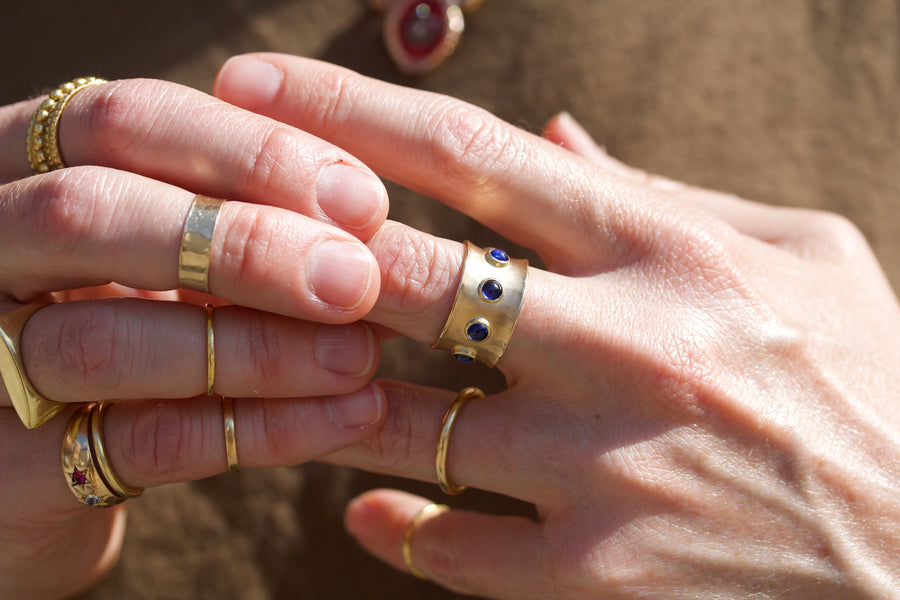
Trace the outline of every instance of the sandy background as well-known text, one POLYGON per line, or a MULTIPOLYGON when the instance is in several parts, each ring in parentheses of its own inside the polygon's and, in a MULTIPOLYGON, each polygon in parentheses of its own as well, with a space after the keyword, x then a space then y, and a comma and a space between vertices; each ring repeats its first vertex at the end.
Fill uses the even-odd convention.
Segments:
MULTIPOLYGON (((654 172, 766 202, 831 209, 852 218, 870 240, 896 290, 900 282, 900 3, 884 0, 805 1, 794 0, 490 0, 470 18, 458 54, 432 76, 412 81, 397 74, 381 48, 379 18, 368 11, 363 0, 212 0, 139 3, 44 0, 40 3, 6 2, 0 12, 0 54, 3 58, 2 103, 31 96, 78 75, 95 74, 111 78, 144 76, 170 79, 208 91, 218 66, 231 54, 254 50, 274 50, 327 59, 380 78, 461 96, 533 132, 559 110, 568 110, 617 157, 654 172)), ((397 485, 437 498, 441 493, 431 484, 411 483, 320 465, 248 472, 150 491, 131 504, 130 525, 122 560, 111 578, 84 598, 88 600, 160 598, 264 599, 269 598, 452 598, 457 597, 388 568, 362 553, 340 527, 342 507, 355 494, 375 486, 397 485)), ((390 344, 381 374, 454 389, 477 383, 490 390, 503 385, 499 372, 457 366, 442 353, 423 352, 421 345, 390 344)), ((482 228, 422 197, 392 186, 392 217, 444 236, 483 244, 503 242, 482 228)), ((450 504, 503 512, 528 510, 510 500, 470 492, 450 504)))

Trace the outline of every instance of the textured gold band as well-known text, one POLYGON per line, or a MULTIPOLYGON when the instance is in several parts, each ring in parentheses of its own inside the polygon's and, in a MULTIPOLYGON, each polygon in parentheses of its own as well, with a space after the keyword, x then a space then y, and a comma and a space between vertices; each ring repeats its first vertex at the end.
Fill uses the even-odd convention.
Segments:
POLYGON ((428 581, 428 577, 414 565, 412 554, 412 540, 416 529, 425 521, 433 517, 444 513, 450 511, 449 506, 432 503, 425 506, 415 515, 405 529, 402 547, 402 553, 405 564, 410 573, 419 579, 428 581))
POLYGON ((234 413, 234 406, 233 399, 229 397, 223 397, 222 401, 223 405, 224 437, 225 436, 226 453, 229 471, 232 473, 237 473, 241 470, 239 463, 236 444, 234 413))
POLYGON ((105 451, 103 421, 105 412, 110 403, 105 400, 91 407, 90 428, 94 463, 101 478, 114 494, 125 499, 140 496, 145 489, 127 485, 120 479, 112 468, 105 451))
POLYGON ((493 368, 506 349, 515 327, 524 297, 528 260, 512 259, 502 250, 495 248, 482 249, 467 241, 463 268, 454 303, 440 335, 431 347, 449 350, 460 362, 471 362, 478 360, 493 368))
POLYGON ((125 498, 112 491, 100 475, 92 447, 92 437, 90 429, 90 422, 93 405, 84 405, 77 408, 68 422, 63 439, 61 453, 62 468, 69 488, 79 501, 93 507, 109 507, 123 502, 125 498))
POLYGON ((448 455, 450 440, 459 412, 470 399, 485 397, 483 391, 475 387, 468 387, 457 394, 443 418, 440 435, 437 443, 435 465, 438 482, 442 491, 449 495, 458 495, 465 491, 466 486, 456 484, 451 481, 448 471, 448 455))
POLYGON ((86 87, 107 82, 103 79, 95 77, 84 77, 68 82, 51 92, 34 113, 29 125, 26 140, 26 151, 29 163, 34 173, 39 174, 65 167, 59 146, 58 137, 58 128, 61 115, 68 101, 78 92, 86 87))
POLYGON ((27 322, 37 311, 51 304, 47 302, 39 302, 26 305, 18 309, 0 316, 0 336, 4 342, 0 347, 0 375, 7 393, 20 419, 27 428, 33 429, 43 424, 64 408, 65 404, 49 400, 36 391, 26 373, 22 362, 20 342, 22 333, 27 322))
POLYGON ((213 306, 207 303, 205 306, 206 312, 207 334, 207 395, 210 396, 214 394, 215 374, 215 342, 213 324, 213 306))
POLYGON ((193 200, 184 227, 181 248, 179 256, 178 279, 180 287, 203 292, 209 292, 209 273, 211 244, 220 209, 226 201, 197 194, 193 200))

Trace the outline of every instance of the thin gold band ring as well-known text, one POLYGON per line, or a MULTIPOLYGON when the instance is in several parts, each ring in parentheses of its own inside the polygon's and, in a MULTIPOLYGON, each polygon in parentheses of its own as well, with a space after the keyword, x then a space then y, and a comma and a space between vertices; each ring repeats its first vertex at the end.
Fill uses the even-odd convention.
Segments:
POLYGON ((425 521, 436 516, 450 511, 449 506, 433 503, 423 507, 412 519, 405 529, 402 547, 402 554, 405 565, 411 574, 417 578, 423 580, 428 580, 427 576, 415 566, 412 556, 412 542, 413 536, 417 528, 425 521))
POLYGON ((484 397, 484 392, 477 387, 469 387, 461 391, 454 399, 444 416, 441 427, 441 432, 437 443, 435 465, 438 482, 442 491, 449 495, 459 495, 467 488, 463 485, 455 484, 450 478, 448 471, 448 455, 450 439, 460 410, 470 399, 484 397))

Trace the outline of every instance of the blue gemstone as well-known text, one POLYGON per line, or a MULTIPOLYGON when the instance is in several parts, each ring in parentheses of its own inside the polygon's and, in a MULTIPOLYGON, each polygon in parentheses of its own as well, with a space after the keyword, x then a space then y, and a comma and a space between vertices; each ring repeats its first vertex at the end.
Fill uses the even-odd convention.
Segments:
POLYGON ((489 330, 488 326, 480 322, 476 322, 468 325, 466 332, 468 337, 473 341, 479 342, 485 340, 489 334, 489 330))
POLYGON ((475 359, 471 355, 461 353, 457 353, 453 356, 461 363, 473 363, 475 359))
POLYGON ((481 284, 480 288, 480 292, 483 298, 489 302, 495 302, 500 299, 503 293, 503 286, 496 280, 492 279, 488 279, 481 284))
POLYGON ((509 261, 509 256, 506 252, 501 249, 497 248, 492 248, 489 253, 492 258, 497 262, 501 263, 505 263, 509 261))

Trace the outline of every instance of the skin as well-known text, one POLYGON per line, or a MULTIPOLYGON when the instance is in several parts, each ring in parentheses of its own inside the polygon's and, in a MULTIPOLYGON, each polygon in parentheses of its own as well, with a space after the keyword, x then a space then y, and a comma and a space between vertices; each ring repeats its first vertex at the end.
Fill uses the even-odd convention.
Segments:
MULTIPOLYGON (((422 523, 414 536, 413 561, 436 583, 459 592, 493 598, 890 598, 898 585, 900 425, 895 405, 900 384, 900 312, 896 298, 860 232, 837 215, 767 206, 648 175, 611 159, 565 114, 552 120, 542 140, 454 99, 392 86, 314 61, 266 53, 232 59, 219 74, 214 93, 229 102, 288 123, 348 150, 382 176, 436 198, 540 254, 548 269, 530 269, 522 312, 507 352, 498 365, 510 383, 507 391, 467 404, 455 429, 448 459, 454 481, 534 503, 537 520, 452 511, 422 523)), ((381 266, 381 295, 367 319, 423 342, 434 341, 453 302, 463 254, 461 245, 390 221, 367 242, 381 266)), ((453 392, 381 381, 390 408, 386 422, 372 437, 328 457, 330 461, 434 482, 434 443, 453 392)), ((347 506, 346 526, 364 548, 400 570, 403 531, 427 500, 391 490, 368 492, 347 506)))
MULTIPOLYGON (((86 88, 70 99, 59 125, 60 150, 69 168, 33 177, 23 151, 0 152, 0 241, 5 255, 0 268, 0 311, 7 312, 38 298, 58 301, 31 317, 21 336, 23 364, 34 386, 47 397, 63 403, 123 400, 109 409, 103 432, 111 466, 127 485, 145 487, 202 478, 227 470, 220 397, 206 397, 206 301, 215 304, 216 393, 234 397, 238 451, 242 467, 298 464, 370 436, 384 419, 386 407, 382 391, 369 383, 380 354, 373 328, 359 322, 377 300, 380 269, 364 244, 384 222, 389 202, 383 184, 369 169, 345 151, 294 128, 231 106, 206 94, 165 82, 132 79, 86 88), (226 198, 211 245, 210 288, 214 296, 174 292, 183 224, 195 193, 226 198)), ((0 525, 6 541, 0 549, 0 596, 38 598, 68 596, 94 584, 115 562, 121 547, 126 505, 100 511, 77 502, 60 473, 60 443, 71 409, 31 432, 18 421, 4 390, 0 396, 0 475, 11 492, 0 501, 0 525)), ((21 149, 28 122, 41 98, 0 108, 0 147, 21 149)))

